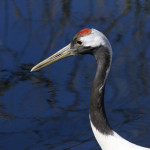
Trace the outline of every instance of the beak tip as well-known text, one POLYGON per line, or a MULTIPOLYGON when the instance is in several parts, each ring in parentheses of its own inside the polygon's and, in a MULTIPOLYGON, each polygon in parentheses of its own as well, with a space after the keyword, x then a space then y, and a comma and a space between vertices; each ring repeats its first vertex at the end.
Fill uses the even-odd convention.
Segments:
POLYGON ((34 67, 29 71, 31 72, 35 71, 34 67))

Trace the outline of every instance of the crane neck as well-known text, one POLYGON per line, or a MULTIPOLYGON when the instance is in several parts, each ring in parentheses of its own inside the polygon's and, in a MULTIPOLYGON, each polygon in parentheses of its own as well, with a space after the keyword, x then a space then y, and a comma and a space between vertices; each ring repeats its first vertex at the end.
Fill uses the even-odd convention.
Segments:
POLYGON ((91 93, 90 98, 90 119, 92 123, 97 130, 103 134, 107 135, 111 134, 112 136, 113 132, 112 129, 109 124, 106 116, 104 104, 104 97, 105 83, 110 67, 111 63, 111 59, 112 55, 110 50, 104 47, 100 47, 100 48, 95 50, 93 54, 97 62, 97 71, 94 79, 92 85, 91 93))

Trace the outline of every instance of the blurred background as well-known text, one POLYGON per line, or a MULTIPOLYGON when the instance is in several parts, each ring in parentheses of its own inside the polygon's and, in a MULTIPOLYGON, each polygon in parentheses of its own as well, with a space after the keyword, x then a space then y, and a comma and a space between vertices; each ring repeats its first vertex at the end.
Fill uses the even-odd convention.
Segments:
POLYGON ((103 32, 109 39, 113 49, 113 58, 111 70, 107 81, 105 97, 105 106, 109 122, 115 131, 128 140, 139 145, 150 147, 150 50, 150 0, 52 0, 0 0, 0 150, 97 150, 101 150, 95 139, 90 126, 89 119, 89 99, 91 84, 95 74, 96 68, 96 64, 93 56, 84 56, 70 57, 55 63, 37 72, 29 72, 33 66, 69 43, 77 32, 84 28, 94 28, 103 32))

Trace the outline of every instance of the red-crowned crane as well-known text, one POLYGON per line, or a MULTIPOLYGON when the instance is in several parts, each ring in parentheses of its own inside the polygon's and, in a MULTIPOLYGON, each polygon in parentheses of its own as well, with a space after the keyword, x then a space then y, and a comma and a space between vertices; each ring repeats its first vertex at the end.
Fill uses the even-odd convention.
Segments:
POLYGON ((55 62, 66 57, 80 54, 84 55, 85 54, 90 54, 94 56, 97 62, 97 71, 94 79, 92 85, 91 93, 90 98, 90 107, 89 116, 92 129, 96 139, 102 149, 103 150, 150 150, 150 148, 141 147, 126 140, 116 133, 111 127, 107 119, 104 106, 104 95, 105 83, 109 72, 112 59, 112 49, 110 44, 108 40, 104 34, 95 29, 92 29, 86 28, 77 33, 74 37, 71 43, 54 54, 48 58, 38 64, 31 69, 31 71, 35 71, 55 62))

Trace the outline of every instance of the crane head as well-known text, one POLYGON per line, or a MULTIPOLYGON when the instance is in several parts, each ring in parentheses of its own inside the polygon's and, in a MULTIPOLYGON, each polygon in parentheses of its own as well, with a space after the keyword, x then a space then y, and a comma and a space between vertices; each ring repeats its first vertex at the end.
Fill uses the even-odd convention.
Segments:
POLYGON ((103 33, 99 32, 98 30, 94 29, 85 28, 76 34, 71 42, 66 46, 51 56, 34 66, 31 70, 31 72, 34 71, 38 70, 57 61, 66 57, 81 54, 93 54, 94 52, 97 48, 102 46, 108 48, 110 51, 111 49, 111 47, 108 40, 103 33))

